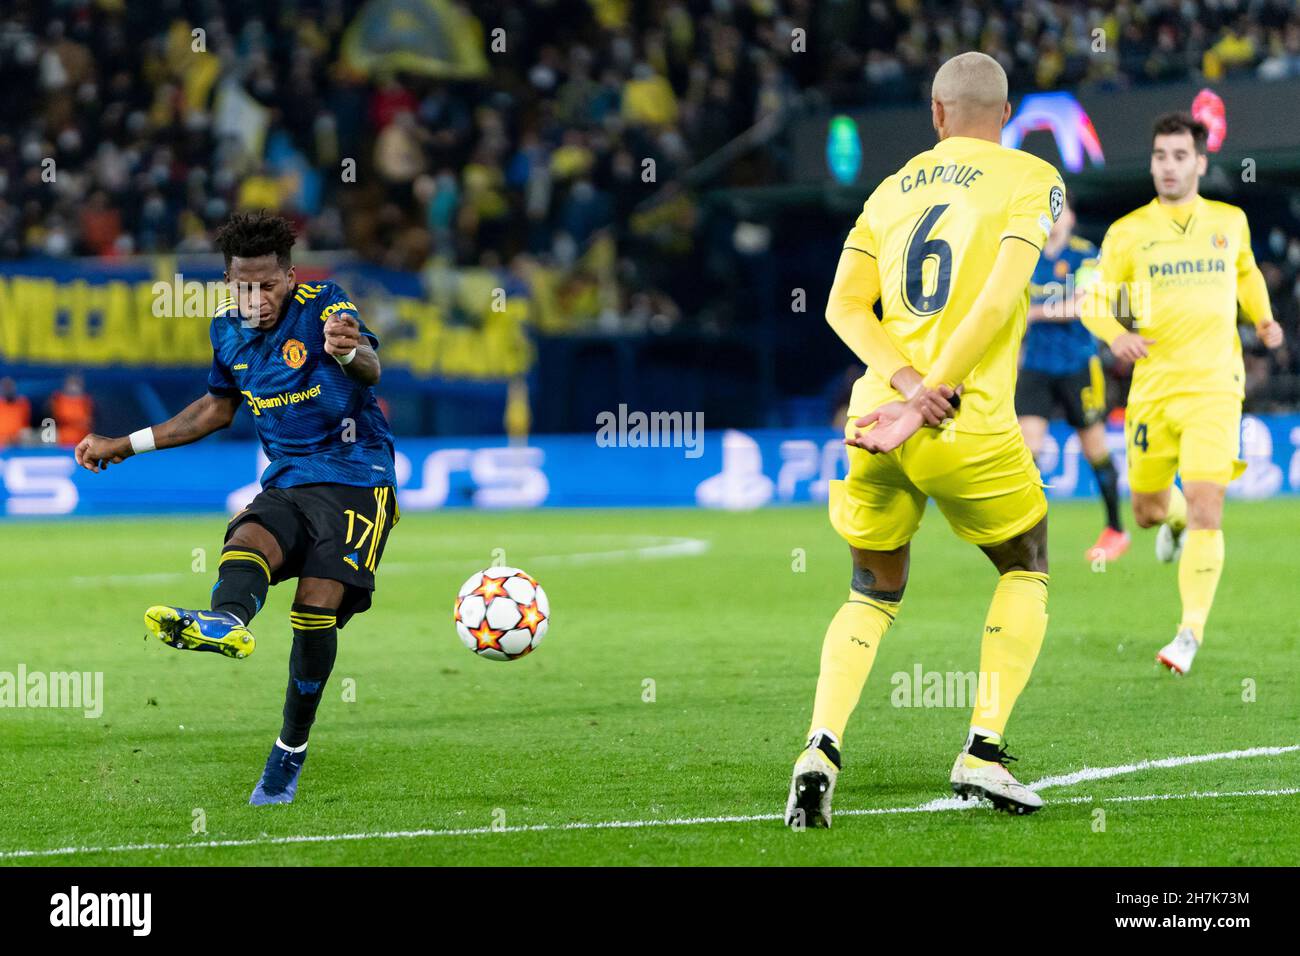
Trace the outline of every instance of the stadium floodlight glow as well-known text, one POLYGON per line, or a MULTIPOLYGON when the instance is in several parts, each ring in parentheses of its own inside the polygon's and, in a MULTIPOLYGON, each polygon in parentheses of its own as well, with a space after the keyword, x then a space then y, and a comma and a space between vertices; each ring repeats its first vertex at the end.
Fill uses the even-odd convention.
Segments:
POLYGON ((1028 94, 1002 131, 1002 145, 1018 149, 1027 133, 1045 129, 1052 133, 1064 166, 1071 174, 1083 171, 1085 152, 1092 165, 1099 167, 1104 166, 1104 156, 1100 140, 1088 115, 1075 97, 1067 92, 1028 94))
POLYGON ((862 165, 862 148, 857 123, 849 116, 841 114, 835 116, 830 120, 827 137, 826 156, 828 167, 835 178, 841 185, 851 185, 856 179, 862 165))
POLYGON ((1219 152, 1227 133, 1226 107, 1221 97, 1209 88, 1203 88, 1194 99, 1191 108, 1191 115, 1206 126, 1208 132, 1206 149, 1210 152, 1219 152))

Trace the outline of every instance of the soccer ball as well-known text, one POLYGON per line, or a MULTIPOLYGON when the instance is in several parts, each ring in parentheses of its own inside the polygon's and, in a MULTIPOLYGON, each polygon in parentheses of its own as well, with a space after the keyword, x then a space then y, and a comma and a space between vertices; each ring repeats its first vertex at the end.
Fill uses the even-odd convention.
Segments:
POLYGON ((501 661, 515 660, 529 654, 540 644, 549 626, 549 603, 545 592, 535 579, 522 570, 508 567, 495 567, 473 574, 459 590, 455 605, 454 619, 459 637, 464 645, 480 657, 501 661))

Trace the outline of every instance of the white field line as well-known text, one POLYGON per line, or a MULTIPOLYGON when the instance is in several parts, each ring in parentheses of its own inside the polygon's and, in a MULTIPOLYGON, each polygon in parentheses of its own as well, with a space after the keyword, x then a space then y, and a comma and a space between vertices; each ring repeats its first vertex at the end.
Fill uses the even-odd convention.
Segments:
MULTIPOLYGON (((1049 805, 1056 806, 1089 803, 1115 803, 1197 799, 1213 799, 1243 797, 1265 797, 1286 796, 1300 794, 1300 788, 1285 788, 1242 791, 1193 791, 1189 793, 1174 793, 1096 797, 1089 795, 1065 798, 1054 798, 1049 805)), ((954 811, 973 809, 981 805, 980 801, 966 801, 954 796, 936 799, 915 807, 862 809, 835 811, 835 816, 858 816, 896 813, 954 811)))
MULTIPOLYGON (((710 541, 686 537, 635 538, 655 543, 598 551, 535 555, 527 558, 528 565, 538 562, 569 563, 585 563, 635 559, 643 560, 702 555, 710 549, 710 541)), ((390 565, 380 565, 386 570, 396 570, 400 572, 421 571, 427 570, 431 565, 446 566, 462 566, 467 563, 462 559, 442 559, 432 562, 394 562, 390 565)))
MULTIPOLYGON (((539 824, 520 826, 406 830, 201 841, 186 843, 146 843, 111 846, 0 851, 0 859, 25 859, 83 854, 284 845, 445 837, 459 837, 498 834, 651 828, 774 821, 782 820, 782 814, 760 814, 660 819, 539 824)), ((1056 805, 1095 802, 1137 802, 1170 800, 1289 796, 1300 794, 1300 788, 1239 791, 1175 793, 1105 797, 1080 796, 1052 801, 1056 805)), ((1279 754, 1299 750, 1298 746, 1260 748, 1143 762, 1114 768, 1096 768, 1107 777, 1154 767, 1177 766, 1214 760, 1279 754)), ((916 806, 854 809, 837 811, 838 816, 865 816, 924 813, 972 809, 979 803, 952 797, 932 800, 916 806)), ((1072 774, 1040 781, 1062 781, 1072 774)), ((1051 783, 1055 787, 1069 784, 1051 783)))
MULTIPOLYGON (((594 551, 531 555, 526 562, 530 567, 536 563, 587 563, 637 559, 648 560, 703 555, 710 549, 710 542, 704 539, 660 536, 631 539, 647 543, 625 547, 594 551)), ((105 584, 130 584, 163 583, 193 577, 193 572, 178 571, 152 573, 75 576, 69 579, 74 586, 91 586, 105 584)), ((401 574, 417 572, 426 572, 432 568, 471 566, 475 559, 453 558, 441 558, 419 562, 388 562, 381 565, 383 572, 401 574)))
POLYGON ((1152 768, 1168 768, 1221 760, 1229 760, 1265 756, 1273 756, 1300 751, 1300 745, 1272 747, 1256 747, 1242 750, 1148 760, 1114 767, 1094 768, 1086 767, 1074 772, 1062 775, 1045 777, 1027 786, 1036 791, 1050 787, 1067 786, 1086 781, 1099 780, 1152 768))

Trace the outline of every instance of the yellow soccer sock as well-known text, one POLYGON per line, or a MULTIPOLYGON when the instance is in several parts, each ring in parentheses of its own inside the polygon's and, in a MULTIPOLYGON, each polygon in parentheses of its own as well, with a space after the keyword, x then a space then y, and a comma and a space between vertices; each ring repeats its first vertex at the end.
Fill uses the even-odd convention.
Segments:
POLYGON ((1223 534, 1221 530, 1200 529, 1188 531, 1179 566, 1179 586, 1182 603, 1182 618, 1179 629, 1190 628, 1198 641, 1202 641, 1204 629, 1222 571, 1225 553, 1223 534))
POLYGON ((875 599, 851 591, 849 599, 839 610, 828 627, 824 641, 812 720, 808 736, 822 729, 830 731, 837 741, 842 740, 846 724, 858 701, 877 654, 882 639, 898 613, 899 603, 875 599))
POLYGON ((1179 533, 1187 526, 1187 503, 1183 491, 1176 485, 1171 485, 1166 518, 1164 523, 1168 525, 1175 535, 1179 533))
POLYGON ((1012 571, 1001 576, 988 611, 982 645, 977 704, 972 715, 971 728, 985 736, 992 734, 1002 735, 1014 705, 1026 685, 1044 639, 1047 626, 1047 573, 1012 571))

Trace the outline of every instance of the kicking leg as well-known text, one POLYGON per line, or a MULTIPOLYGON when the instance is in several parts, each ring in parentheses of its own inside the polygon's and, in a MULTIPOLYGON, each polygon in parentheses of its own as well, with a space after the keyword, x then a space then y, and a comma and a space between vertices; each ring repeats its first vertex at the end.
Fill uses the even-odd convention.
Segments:
POLYGON ((972 715, 969 737, 954 766, 951 779, 954 791, 963 796, 983 796, 991 799, 995 807, 1015 813, 1030 813, 1042 806, 1042 799, 1018 782, 1004 766, 1009 759, 1002 739, 1010 714, 1027 682, 1044 640, 1047 624, 1047 520, 1045 516, 1035 527, 1004 543, 982 548, 1001 575, 985 623, 981 655, 978 700, 972 715))
POLYGON ((218 579, 212 590, 211 610, 234 613, 246 626, 261 609, 265 601, 272 575, 283 563, 283 555, 278 541, 270 531, 255 520, 246 520, 235 529, 222 549, 218 579))
POLYGON ((272 574, 284 560, 276 538, 265 527, 253 520, 245 520, 232 532, 222 551, 218 581, 213 586, 209 612, 173 606, 157 605, 150 607, 145 615, 146 628, 163 642, 178 649, 214 652, 236 659, 246 658, 255 651, 256 642, 247 625, 264 603, 272 574))
POLYGON ((304 577, 299 580, 290 617, 293 629, 293 637, 281 732, 268 758, 262 777, 249 800, 253 805, 293 802, 302 767, 306 757, 308 737, 327 681, 332 671, 337 651, 336 613, 344 595, 344 584, 331 579, 304 577))
POLYGON ((897 615, 908 574, 910 544, 888 551, 872 551, 851 547, 853 566, 850 595, 831 621, 825 636, 808 745, 796 765, 785 820, 792 826, 829 826, 831 797, 841 761, 839 748, 849 717, 856 706, 876 656, 881 640, 897 615))

